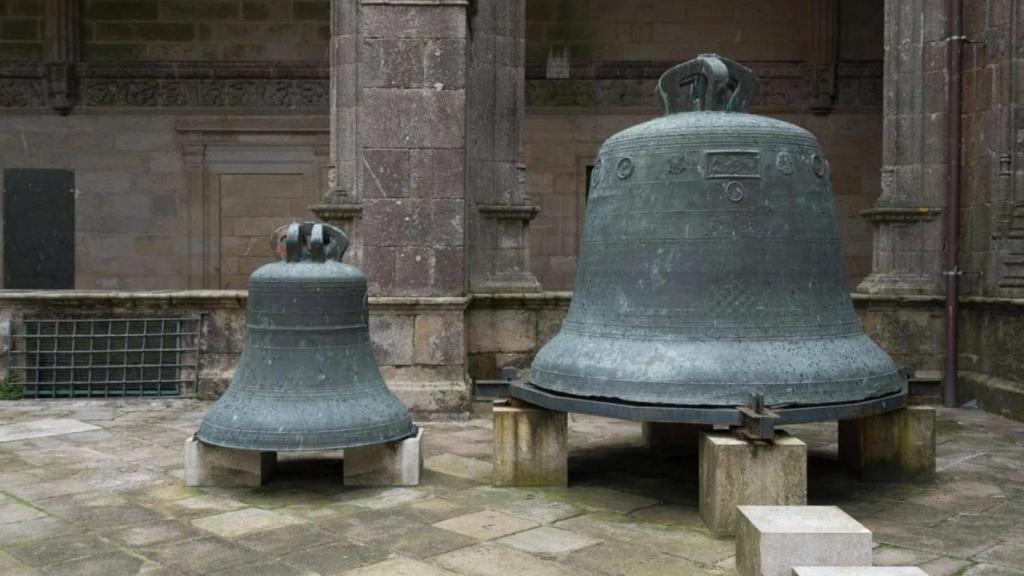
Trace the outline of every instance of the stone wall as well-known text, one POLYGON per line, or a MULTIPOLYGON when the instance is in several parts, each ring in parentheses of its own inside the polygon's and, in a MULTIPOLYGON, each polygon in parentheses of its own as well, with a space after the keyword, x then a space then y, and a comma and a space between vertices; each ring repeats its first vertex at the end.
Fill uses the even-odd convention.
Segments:
POLYGON ((44 24, 42 16, 42 0, 2 0, 0 4, 0 62, 31 61, 39 61, 43 59, 44 53, 44 24))
POLYGON ((294 220, 315 218, 307 207, 318 200, 326 184, 327 141, 324 117, 255 118, 207 117, 199 118, 125 114, 58 116, 54 115, 0 116, 0 169, 32 167, 58 167, 75 171, 75 287, 79 289, 140 290, 169 290, 191 288, 246 288, 248 275, 258 266, 273 259, 266 239, 275 228, 294 220))
MULTIPOLYGON (((469 410, 472 382, 479 379, 497 379, 503 366, 528 368, 536 351, 558 331, 572 295, 565 293, 517 295, 509 294, 482 295, 471 298, 426 299, 385 297, 371 297, 369 328, 377 362, 388 385, 405 402, 421 414, 463 414, 469 410), (469 351, 468 371, 463 361, 469 351)), ((216 399, 229 385, 244 341, 246 291, 120 292, 89 292, 5 291, 0 296, 0 366, 6 366, 3 356, 9 348, 12 324, 24 318, 153 317, 202 314, 198 387, 187 386, 182 394, 216 399)))
POLYGON ((83 0, 82 23, 83 57, 86 62, 112 61, 326 61, 329 35, 329 0, 83 0))

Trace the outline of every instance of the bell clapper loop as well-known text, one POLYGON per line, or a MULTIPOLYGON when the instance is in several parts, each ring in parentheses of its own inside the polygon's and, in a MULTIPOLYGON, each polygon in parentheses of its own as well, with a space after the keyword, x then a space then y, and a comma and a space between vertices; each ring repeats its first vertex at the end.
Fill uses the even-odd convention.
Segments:
POLYGON ((291 223, 288 228, 287 234, 285 238, 286 262, 297 262, 301 260, 302 250, 301 240, 300 236, 301 228, 298 223, 291 223))
POLYGON ((752 70, 732 60, 713 54, 702 54, 697 58, 674 67, 667 71, 659 81, 656 92, 658 98, 667 115, 692 111, 709 111, 746 112, 758 89, 758 79, 752 70))
POLYGON ((315 222, 305 222, 286 225, 279 228, 270 235, 270 245, 273 252, 290 263, 306 261, 323 262, 328 260, 341 261, 349 244, 346 234, 340 229, 332 225, 315 222))
POLYGON ((309 250, 311 258, 314 262, 325 262, 325 255, 324 236, 323 225, 317 223, 312 229, 309 241, 309 250))

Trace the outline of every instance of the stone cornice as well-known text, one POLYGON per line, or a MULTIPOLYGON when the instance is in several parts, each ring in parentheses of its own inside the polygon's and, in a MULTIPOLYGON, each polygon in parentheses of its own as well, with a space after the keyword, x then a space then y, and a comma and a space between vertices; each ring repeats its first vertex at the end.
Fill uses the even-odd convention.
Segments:
MULTIPOLYGON (((178 111, 236 108, 325 112, 329 104, 329 65, 325 62, 266 63, 196 62, 113 62, 109 63, 78 63, 72 71, 78 92, 78 108, 104 110, 127 108, 178 111)), ((44 64, 4 63, 0 65, 0 108, 44 108, 48 82, 52 81, 44 64)))
POLYGON ((866 220, 873 223, 902 222, 929 221, 933 220, 936 216, 942 212, 942 208, 928 207, 907 207, 885 206, 877 206, 860 212, 860 216, 866 220))
POLYGON ((486 217, 494 219, 517 220, 530 221, 540 213, 540 207, 533 205, 477 205, 479 212, 486 217))

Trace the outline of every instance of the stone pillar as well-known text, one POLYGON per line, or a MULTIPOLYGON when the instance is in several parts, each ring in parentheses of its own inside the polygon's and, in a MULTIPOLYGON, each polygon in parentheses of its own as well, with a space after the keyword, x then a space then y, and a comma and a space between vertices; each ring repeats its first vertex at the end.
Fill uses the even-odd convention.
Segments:
POLYGON ((415 486, 419 485, 423 463, 423 429, 419 428, 415 436, 398 441, 349 449, 344 450, 344 485, 349 486, 415 486))
POLYGON ((551 411, 517 401, 509 401, 502 405, 496 404, 493 409, 494 424, 493 441, 493 485, 498 486, 566 486, 568 478, 568 422, 566 413, 551 411))
POLYGON ((698 454, 700 441, 702 432, 711 432, 714 427, 707 425, 656 422, 642 422, 642 432, 644 444, 653 451, 668 452, 684 456, 694 456, 698 454))
POLYGON ((333 0, 331 58, 331 172, 329 188, 322 204, 315 206, 318 216, 340 222, 353 237, 354 262, 368 275, 371 315, 370 329, 384 378, 402 399, 416 411, 465 411, 468 407, 465 342, 466 274, 467 65, 469 6, 468 0, 333 0))
POLYGON ((702 520, 714 534, 721 536, 736 534, 738 518, 737 507, 741 505, 805 505, 807 496, 807 444, 779 430, 774 442, 752 441, 738 438, 731 432, 701 432, 699 464, 699 509, 702 520))
POLYGON ((276 452, 264 452, 249 450, 239 450, 220 447, 204 443, 193 435, 185 441, 185 483, 189 486, 258 487, 268 481, 276 464, 276 452))
POLYGON ((479 293, 540 291, 540 285, 529 269, 528 223, 540 212, 527 196, 524 157, 525 71, 525 0, 475 0, 471 18, 466 97, 467 113, 467 201, 469 208, 469 275, 470 291, 479 293))
POLYGON ((860 292, 875 294, 933 294, 942 292, 943 219, 939 215, 944 208, 944 194, 948 161, 946 157, 946 63, 947 59, 946 0, 885 0, 885 47, 883 113, 883 161, 880 196, 873 207, 861 214, 874 225, 872 273, 856 288, 860 292))
POLYGON ((935 471, 935 409, 927 406, 913 406, 902 409, 854 420, 839 421, 839 456, 843 464, 861 480, 872 482, 928 482, 933 478, 935 471))

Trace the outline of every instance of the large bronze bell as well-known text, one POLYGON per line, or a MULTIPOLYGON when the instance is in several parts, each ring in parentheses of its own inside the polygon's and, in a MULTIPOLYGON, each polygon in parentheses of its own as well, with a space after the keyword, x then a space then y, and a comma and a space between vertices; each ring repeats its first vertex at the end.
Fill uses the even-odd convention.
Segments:
POLYGON ((667 115, 616 134, 603 144, 593 169, 572 303, 561 331, 536 355, 529 380, 534 387, 559 394, 601 400, 664 405, 714 407, 746 406, 751 396, 761 394, 769 406, 811 406, 855 402, 905 392, 905 381, 890 357, 862 331, 850 300, 830 186, 830 167, 814 135, 792 124, 744 112, 757 91, 757 78, 749 69, 717 55, 705 55, 669 70, 660 80, 658 94, 667 115))
POLYGON ((264 265, 250 276, 245 344, 231 386, 204 417, 197 436, 204 443, 230 448, 267 451, 340 449, 389 442, 411 436, 416 432, 408 410, 386 386, 376 363, 368 330, 367 280, 360 270, 340 261, 349 241, 341 230, 328 225, 308 223, 291 225, 271 238, 276 253, 284 252, 285 260, 264 265))

